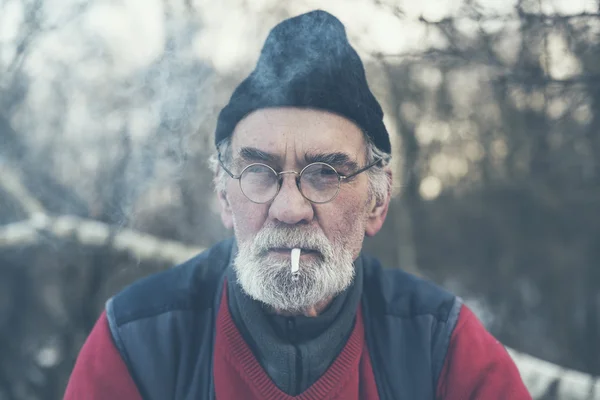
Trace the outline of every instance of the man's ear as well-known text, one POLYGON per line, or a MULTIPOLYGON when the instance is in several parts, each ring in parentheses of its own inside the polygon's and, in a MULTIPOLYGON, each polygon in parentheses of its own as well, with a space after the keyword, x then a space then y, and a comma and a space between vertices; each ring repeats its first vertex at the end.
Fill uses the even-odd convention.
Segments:
POLYGON ((390 183, 389 188, 385 197, 378 199, 374 196, 369 205, 365 230, 365 235, 371 237, 379 232, 386 218, 389 209, 389 205, 391 200, 392 174, 391 170, 388 165, 386 169, 386 174, 390 183))
POLYGON ((220 212, 222 222, 227 229, 233 229, 233 220, 232 211, 228 200, 226 191, 220 190, 217 193, 219 201, 221 211, 220 212))

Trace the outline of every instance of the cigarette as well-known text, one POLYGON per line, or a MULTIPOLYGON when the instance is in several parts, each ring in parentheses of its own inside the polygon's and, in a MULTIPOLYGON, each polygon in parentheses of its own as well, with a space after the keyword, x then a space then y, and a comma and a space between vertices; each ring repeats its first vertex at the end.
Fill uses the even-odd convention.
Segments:
POLYGON ((293 248, 291 251, 291 271, 292 275, 298 276, 297 275, 299 271, 299 262, 301 251, 301 249, 297 248, 293 248))

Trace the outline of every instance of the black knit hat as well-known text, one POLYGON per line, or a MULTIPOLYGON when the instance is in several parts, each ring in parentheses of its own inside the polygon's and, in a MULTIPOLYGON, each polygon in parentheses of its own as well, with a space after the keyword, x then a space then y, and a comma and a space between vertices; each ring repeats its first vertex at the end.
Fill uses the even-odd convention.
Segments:
POLYGON ((368 86, 363 65, 358 55, 348 41, 344 26, 337 18, 326 12, 318 10, 285 20, 272 29, 263 46, 260 57, 254 70, 235 90, 227 106, 222 109, 218 118, 215 139, 216 145, 231 135, 237 123, 247 115, 257 109, 286 106, 326 110, 350 119, 362 129, 379 149, 387 153, 392 152, 388 133, 383 123, 383 111, 368 86))

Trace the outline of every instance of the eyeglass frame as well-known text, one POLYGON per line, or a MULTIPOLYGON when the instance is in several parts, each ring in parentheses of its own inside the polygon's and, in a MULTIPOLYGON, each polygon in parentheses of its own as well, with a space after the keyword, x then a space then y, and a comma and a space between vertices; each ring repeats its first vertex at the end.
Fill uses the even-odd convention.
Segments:
POLYGON ((282 175, 287 174, 296 174, 296 185, 300 193, 305 199, 314 204, 325 204, 334 200, 338 195, 341 189, 341 185, 342 181, 352 178, 363 172, 364 172, 383 161, 383 157, 378 157, 375 161, 360 169, 348 175, 342 175, 330 164, 323 162, 314 162, 307 165, 299 172, 293 170, 277 172, 275 169, 268 165, 263 163, 251 163, 243 168, 239 175, 233 174, 224 164, 219 151, 218 154, 218 160, 221 166, 228 175, 233 179, 239 180, 238 181, 241 191, 248 200, 256 204, 265 204, 276 198, 280 191, 283 181, 282 175), (326 165, 336 172, 338 179, 338 186, 335 194, 329 200, 321 202, 314 201, 305 196, 300 185, 300 179, 304 171, 309 167, 314 165, 326 165), (262 202, 256 202, 248 197, 242 188, 241 179, 244 172, 249 168, 257 165, 264 166, 271 170, 276 175, 277 181, 277 190, 271 199, 262 202))

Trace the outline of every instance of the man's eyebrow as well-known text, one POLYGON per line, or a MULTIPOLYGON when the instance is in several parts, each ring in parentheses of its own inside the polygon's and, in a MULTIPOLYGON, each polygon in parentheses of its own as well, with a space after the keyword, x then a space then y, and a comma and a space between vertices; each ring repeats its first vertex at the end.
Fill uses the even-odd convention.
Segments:
POLYGON ((350 156, 345 153, 341 152, 335 152, 331 153, 309 153, 305 154, 305 162, 308 164, 315 162, 321 162, 329 164, 334 167, 345 167, 351 170, 355 170, 359 167, 357 162, 353 160, 350 156))
POLYGON ((258 162, 272 164, 276 164, 280 161, 280 157, 276 155, 269 153, 263 151, 253 147, 243 147, 239 153, 240 157, 249 162, 258 162))

